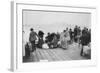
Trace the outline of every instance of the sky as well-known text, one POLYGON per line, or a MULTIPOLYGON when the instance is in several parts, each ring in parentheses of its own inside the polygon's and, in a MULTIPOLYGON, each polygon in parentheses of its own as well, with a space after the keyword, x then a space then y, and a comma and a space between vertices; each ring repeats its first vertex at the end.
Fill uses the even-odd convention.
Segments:
POLYGON ((54 32, 52 31, 58 32, 56 31, 60 32, 67 27, 75 28, 73 27, 76 25, 78 25, 82 27, 87 26, 85 27, 90 27, 91 23, 91 14, 89 13, 79 13, 65 12, 55 12, 41 11, 30 11, 26 10, 28 11, 23 11, 23 24, 25 28, 32 27, 37 31, 39 30, 37 29, 43 30, 45 32, 54 32))

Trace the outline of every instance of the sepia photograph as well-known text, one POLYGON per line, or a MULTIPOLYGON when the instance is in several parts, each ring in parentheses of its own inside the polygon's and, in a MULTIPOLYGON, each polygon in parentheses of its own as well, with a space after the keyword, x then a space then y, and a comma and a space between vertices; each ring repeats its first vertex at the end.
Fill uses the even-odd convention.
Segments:
POLYGON ((90 60, 91 58, 91 13, 87 12, 78 12, 62 11, 44 10, 33 10, 23 9, 22 12, 22 59, 23 63, 38 62, 44 61, 45 62, 63 61, 84 60, 90 60))

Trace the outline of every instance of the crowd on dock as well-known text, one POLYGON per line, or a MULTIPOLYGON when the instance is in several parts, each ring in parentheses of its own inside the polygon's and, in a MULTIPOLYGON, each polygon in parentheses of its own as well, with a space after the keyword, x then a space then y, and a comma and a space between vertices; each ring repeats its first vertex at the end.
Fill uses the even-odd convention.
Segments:
MULTIPOLYGON (((71 28, 67 28, 61 32, 60 33, 58 32, 51 32, 53 33, 48 32, 46 37, 44 37, 44 33, 42 30, 39 30, 37 34, 34 29, 35 28, 32 28, 30 29, 29 40, 25 45, 25 54, 26 58, 28 56, 30 56, 30 52, 34 52, 37 48, 44 49, 44 48, 51 49, 55 49, 60 48, 66 50, 68 49, 68 45, 72 44, 74 41, 74 43, 78 43, 80 47, 81 44, 81 50, 80 55, 83 56, 84 52, 84 48, 92 48, 90 47, 91 41, 91 29, 89 29, 86 27, 85 26, 82 30, 79 26, 75 26, 73 30, 71 28), (46 39, 44 41, 43 37, 44 38, 46 39)), ((88 55, 90 56, 91 54, 91 50, 89 49, 88 55)))

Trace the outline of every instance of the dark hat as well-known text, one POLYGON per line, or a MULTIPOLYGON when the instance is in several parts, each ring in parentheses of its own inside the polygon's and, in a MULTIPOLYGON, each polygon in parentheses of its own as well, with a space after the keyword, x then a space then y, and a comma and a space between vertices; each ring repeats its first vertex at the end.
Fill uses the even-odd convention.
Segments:
POLYGON ((33 31, 33 28, 31 28, 30 31, 33 31))

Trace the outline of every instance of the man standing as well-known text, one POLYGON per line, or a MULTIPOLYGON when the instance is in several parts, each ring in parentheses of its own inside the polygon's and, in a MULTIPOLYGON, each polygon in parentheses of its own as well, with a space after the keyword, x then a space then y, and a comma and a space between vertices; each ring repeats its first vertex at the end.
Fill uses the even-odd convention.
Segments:
POLYGON ((30 29, 31 32, 30 33, 29 40, 32 46, 32 51, 33 53, 36 49, 35 40, 36 42, 37 38, 36 35, 37 37, 36 31, 35 33, 33 28, 30 29))
POLYGON ((77 36, 78 30, 78 26, 76 25, 74 29, 74 41, 77 42, 77 36))
POLYGON ((72 43, 73 36, 73 32, 71 28, 70 28, 69 32, 70 36, 70 43, 72 43))
POLYGON ((83 54, 83 46, 87 46, 89 43, 89 34, 86 28, 85 27, 82 31, 82 36, 80 38, 82 46, 82 47, 80 55, 82 56, 83 54))

